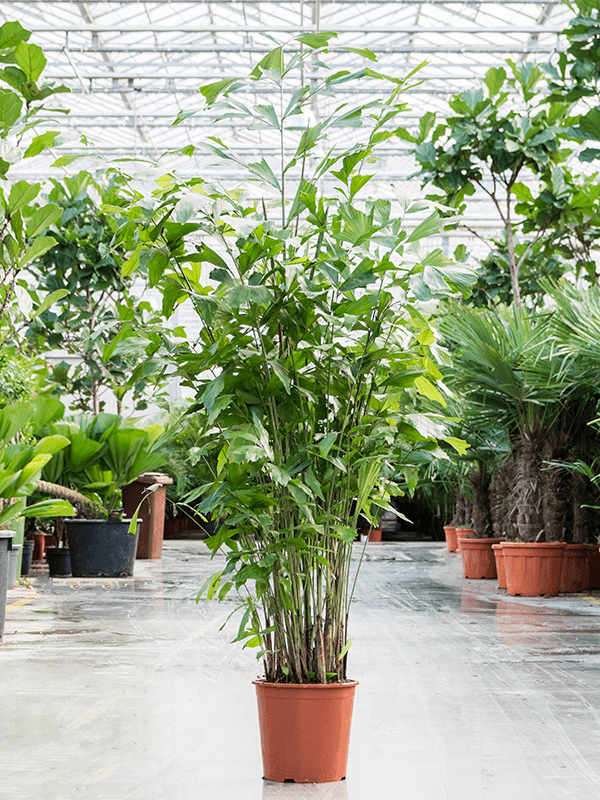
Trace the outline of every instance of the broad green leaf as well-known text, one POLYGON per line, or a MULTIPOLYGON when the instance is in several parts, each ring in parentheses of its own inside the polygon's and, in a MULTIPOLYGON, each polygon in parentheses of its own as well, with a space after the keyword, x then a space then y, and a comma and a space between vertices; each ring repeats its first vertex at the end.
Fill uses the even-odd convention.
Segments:
POLYGON ((201 401, 209 412, 212 411, 217 396, 223 391, 225 375, 222 373, 211 381, 200 397, 201 401))
POLYGON ((249 285, 237 285, 228 291, 226 296, 225 301, 229 308, 236 308, 248 303, 256 303, 260 305, 265 305, 271 302, 273 295, 271 290, 264 286, 259 285, 255 286, 249 285))
POLYGON ((322 439, 319 440, 318 445, 320 453, 324 456, 327 456, 331 449, 338 435, 337 431, 326 434, 322 439))
POLYGON ((275 188, 280 190, 280 185, 278 180, 267 161, 264 158, 259 162, 248 163, 248 170, 262 179, 275 188))
POLYGON ((0 28, 0 49, 15 47, 20 43, 28 40, 31 36, 31 32, 27 30, 17 21, 7 21, 0 28))
POLYGON ((21 513, 22 517, 40 517, 44 518, 63 517, 71 517, 76 516, 77 512, 69 502, 62 500, 47 499, 36 503, 30 506, 25 507, 21 513))
POLYGON ((279 120, 276 111, 272 105, 258 105, 254 107, 261 115, 265 117, 268 121, 275 129, 279 130, 280 126, 279 120))
POLYGON ((377 60, 377 56, 370 50, 366 48, 344 47, 340 49, 351 52, 364 57, 374 62, 378 61, 377 60))
POLYGON ((29 81, 36 82, 42 73, 45 67, 47 62, 42 49, 38 46, 30 43, 20 42, 17 46, 15 52, 15 58, 18 65, 25 74, 29 81))
POLYGON ((371 460, 361 465, 358 470, 356 510, 357 515, 360 511, 370 514, 371 494, 378 480, 381 473, 381 462, 378 460, 371 460))
POLYGON ((34 455, 41 454, 50 454, 52 455, 70 445, 70 439, 64 436, 55 434, 42 438, 35 446, 33 450, 34 455))
POLYGON ((39 183, 31 184, 26 181, 19 181, 12 186, 8 201, 8 208, 11 214, 23 208, 34 200, 40 192, 41 186, 39 183))
POLYGON ((51 166, 56 168, 61 167, 68 166, 75 161, 83 158, 90 157, 86 154, 66 154, 61 156, 52 163, 51 166))
POLYGON ((485 82, 488 88, 491 97, 493 97, 499 93, 506 80, 507 74, 505 69, 501 67, 497 68, 493 67, 487 71, 485 78, 485 82))
POLYGON ((430 329, 426 329, 418 333, 416 337, 419 343, 424 346, 429 346, 435 342, 435 337, 433 333, 430 329))
POLYGON ((449 291, 449 287, 446 281, 445 281, 443 273, 438 269, 430 266, 425 266, 423 273, 423 280, 432 292, 442 292, 446 293, 449 291))
MULTIPOLYGON (((302 34, 296 38, 299 42, 313 49, 317 49, 325 47, 328 45, 330 39, 337 38, 338 34, 336 32, 328 31, 323 32, 302 34)), ((343 48, 348 50, 352 48, 343 48)))
MULTIPOLYGON (((217 100, 220 94, 221 94, 233 85, 238 79, 234 78, 232 79, 225 79, 200 87, 200 93, 205 97, 207 104, 211 105, 217 100)), ((191 114, 181 115, 181 111, 178 116, 175 124, 178 124, 191 114)))
POLYGON ((583 162, 591 162, 596 160, 600 158, 600 149, 594 148, 584 148, 578 155, 579 160, 583 162))
POLYGON ((596 107, 593 108, 580 118, 579 123, 580 128, 588 138, 600 141, 600 108, 596 107))
POLYGON ((36 238, 19 261, 19 265, 22 267, 41 256, 56 245, 56 240, 52 237, 45 236, 36 238))
POLYGON ((415 379, 414 384, 419 394, 439 403, 445 407, 447 403, 437 388, 423 376, 420 376, 415 379))
POLYGON ((89 438, 82 433, 76 433, 71 436, 71 446, 66 456, 68 469, 75 474, 80 473, 99 461, 107 448, 106 444, 89 438))
POLYGON ((28 223, 26 230, 26 234, 28 238, 36 236, 47 228, 61 217, 63 210, 60 206, 53 204, 47 204, 35 210, 28 223))
POLYGON ((442 440, 449 444, 462 456, 467 450, 471 446, 463 440, 459 439, 455 437, 446 437, 442 440))
POLYGON ((122 265, 121 269, 121 273, 123 277, 127 277, 137 270, 139 266, 140 262, 140 250, 135 250, 125 261, 122 265))
POLYGON ((6 130, 12 127, 21 115, 22 103, 21 99, 12 91, 5 89, 0 89, 0 127, 6 130))
POLYGON ((267 73, 278 83, 280 83, 282 74, 284 70, 284 58, 283 49, 280 45, 268 53, 257 65, 251 72, 252 77, 260 78, 263 73, 267 73))
POLYGON ((24 158, 36 156, 44 150, 53 146, 58 135, 59 137, 59 131, 48 131, 34 137, 24 154, 24 158))
POLYGON ((22 516, 26 505, 26 499, 22 498, 6 506, 0 514, 0 525, 4 526, 9 523, 9 522, 22 516))
POLYGON ((432 235, 439 232, 441 225, 441 220, 438 213, 436 211, 424 220, 411 232, 406 240, 407 244, 432 235))

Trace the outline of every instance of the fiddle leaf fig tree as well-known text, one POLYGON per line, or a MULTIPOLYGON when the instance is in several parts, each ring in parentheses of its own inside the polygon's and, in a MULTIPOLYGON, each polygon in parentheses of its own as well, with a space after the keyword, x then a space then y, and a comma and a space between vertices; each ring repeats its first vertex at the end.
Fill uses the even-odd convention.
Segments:
POLYGON ((125 266, 127 272, 143 261, 163 293, 166 314, 185 301, 194 306, 202 328, 197 341, 179 345, 170 355, 184 384, 194 389, 196 400, 190 411, 200 419, 196 455, 206 457, 207 480, 188 495, 201 513, 223 521, 207 544, 213 552, 226 552, 226 566, 207 581, 200 594, 221 599, 237 589, 242 593, 244 611, 236 639, 258 649, 268 681, 303 683, 344 681, 348 648, 348 617, 356 577, 350 561, 359 513, 370 519, 389 502, 389 480, 406 453, 420 447, 445 457, 439 439, 452 440, 446 428, 444 390, 435 357, 435 339, 419 302, 467 291, 472 278, 466 268, 423 246, 427 237, 438 232, 443 221, 428 203, 369 197, 365 190, 376 175, 377 148, 401 132, 402 95, 412 82, 389 78, 369 66, 352 73, 326 67, 328 33, 273 49, 247 77, 205 86, 201 91, 208 107, 239 118, 274 144, 274 156, 245 163, 232 147, 213 137, 201 146, 219 160, 234 165, 250 184, 245 191, 209 184, 199 177, 185 180, 166 175, 154 186, 152 210, 147 196, 134 195, 130 210, 139 242, 125 266), (353 107, 338 95, 356 81, 373 89, 370 101, 353 107), (322 77, 303 85, 302 74, 317 63, 322 77), (436 409, 429 412, 420 407, 419 396, 436 409), (256 90, 261 104, 250 99, 256 90))
POLYGON ((60 216, 50 229, 56 244, 32 265, 31 271, 38 283, 37 296, 42 300, 64 294, 31 321, 27 334, 34 348, 60 349, 78 358, 75 367, 64 361, 54 364, 49 381, 73 397, 72 408, 97 414, 104 409, 107 393, 113 394, 118 414, 122 413, 124 404, 129 398, 136 411, 147 408, 149 395, 160 393, 165 381, 160 369, 143 370, 140 365, 146 361, 146 351, 162 341, 161 319, 149 302, 133 290, 133 277, 122 277, 120 266, 123 260, 123 247, 113 240, 118 223, 115 217, 123 201, 118 176, 112 175, 109 181, 97 180, 89 173, 83 171, 60 182, 55 180, 48 199, 60 209, 60 216), (119 347, 119 338, 133 324, 145 330, 146 340, 128 341, 125 348, 119 347), (114 214, 104 214, 99 211, 102 204, 112 206, 114 214))
MULTIPOLYGON (((479 191, 491 201, 504 229, 511 286, 515 306, 519 308, 521 300, 520 272, 536 244, 556 220, 561 197, 554 192, 553 169, 566 158, 569 152, 561 149, 564 133, 561 126, 571 104, 557 102, 547 105, 540 88, 545 73, 534 63, 517 64, 508 60, 509 71, 502 67, 489 69, 482 85, 453 96, 449 103, 452 114, 443 122, 436 125, 435 113, 427 112, 421 120, 420 135, 405 137, 417 142, 415 156, 422 169, 418 174, 425 184, 432 184, 439 192, 428 196, 462 212, 466 207, 466 199, 479 191), (537 218, 535 231, 527 238, 526 247, 518 252, 516 235, 521 219, 515 212, 515 205, 530 190, 526 178, 540 180, 540 194, 543 198, 544 213, 537 218)), ((534 206, 535 197, 525 198, 534 206)))

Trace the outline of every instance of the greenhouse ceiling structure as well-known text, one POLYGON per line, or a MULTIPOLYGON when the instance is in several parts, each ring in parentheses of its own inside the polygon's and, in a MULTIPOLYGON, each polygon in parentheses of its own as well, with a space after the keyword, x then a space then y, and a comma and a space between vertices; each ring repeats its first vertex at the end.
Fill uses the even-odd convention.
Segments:
MULTIPOLYGON (((237 119, 222 119, 211 110, 186 116, 203 108, 200 85, 244 75, 279 42, 290 52, 303 46, 294 40, 300 33, 335 31, 328 58, 336 69, 358 70, 366 60, 352 49, 367 48, 377 57, 377 70, 401 79, 421 64, 419 83, 407 95, 406 127, 414 126, 425 111, 444 111, 449 95, 476 86, 489 68, 501 66, 506 60, 546 62, 567 45, 562 33, 574 13, 562 2, 502 2, 483 0, 477 2, 357 0, 280 0, 276 3, 251 0, 215 0, 189 3, 184 0, 97 2, 19 0, 0 4, 0 21, 17 20, 32 33, 32 41, 42 46, 48 60, 44 78, 68 85, 71 94, 58 95, 52 105, 70 110, 59 122, 65 135, 61 153, 97 153, 104 159, 147 159, 184 172, 235 179, 223 166, 216 167, 210 156, 198 149, 191 158, 177 152, 211 135, 224 139, 244 158, 275 155, 279 142, 268 132, 258 132, 237 119), (181 111, 185 119, 175 127, 172 123, 181 111)), ((404 181, 416 170, 409 143, 396 139, 381 151, 385 164, 381 192, 387 194, 392 183, 404 181)), ((345 102, 362 102, 380 88, 367 81, 345 91, 345 102)), ((315 64, 314 73, 302 77, 316 80, 320 68, 315 64)), ((314 110, 317 117, 328 112, 326 107, 314 110)), ((255 95, 255 104, 266 100, 255 95)), ((478 214, 483 224, 486 213, 478 214)))

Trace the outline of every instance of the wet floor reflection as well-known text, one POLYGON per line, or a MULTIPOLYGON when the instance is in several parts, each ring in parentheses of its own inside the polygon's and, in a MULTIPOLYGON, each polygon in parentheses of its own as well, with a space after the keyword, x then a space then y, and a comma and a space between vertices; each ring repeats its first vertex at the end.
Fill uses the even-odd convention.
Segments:
POLYGON ((484 598, 474 593, 470 588, 463 588, 460 599, 460 606, 458 610, 462 613, 495 613, 496 607, 496 603, 495 599, 489 598, 484 598))

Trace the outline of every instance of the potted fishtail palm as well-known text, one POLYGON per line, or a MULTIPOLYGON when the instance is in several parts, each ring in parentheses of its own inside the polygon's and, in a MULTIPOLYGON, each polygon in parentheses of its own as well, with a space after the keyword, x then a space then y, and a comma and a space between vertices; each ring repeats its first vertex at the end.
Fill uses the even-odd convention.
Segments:
POLYGON ((276 139, 279 157, 247 164, 216 137, 202 146, 224 163, 233 164, 254 182, 254 198, 195 178, 186 181, 169 175, 151 188, 157 210, 149 220, 147 197, 134 196, 130 210, 132 220, 146 219, 125 271, 147 264, 164 294, 163 310, 168 313, 189 299, 202 322, 199 340, 169 352, 184 385, 194 387, 197 401, 191 411, 205 424, 197 452, 205 452, 211 478, 187 496, 201 514, 222 520, 221 528, 205 542, 211 550, 227 553, 226 566, 206 581, 198 596, 219 599, 245 589, 237 641, 258 649, 265 677, 256 681, 262 730, 264 777, 274 781, 321 782, 344 778, 355 681, 347 680, 349 614, 356 576, 351 559, 359 514, 374 522, 371 510, 388 507, 387 474, 393 475, 404 444, 440 451, 437 439, 450 438, 443 417, 444 398, 436 385, 440 376, 429 348, 435 338, 417 302, 467 289, 472 275, 436 251, 425 253, 418 245, 441 226, 437 213, 421 202, 372 200, 361 191, 375 175, 366 173, 380 144, 402 133, 396 118, 404 107, 400 97, 411 82, 387 78, 371 67, 335 73, 324 65, 330 33, 302 35, 285 50, 275 47, 246 78, 212 84, 201 90, 209 106, 243 119, 246 128, 276 139), (366 82, 375 92, 372 101, 353 108, 339 98, 340 88, 353 81, 366 82), (419 414, 415 399, 420 395, 435 399, 440 412, 419 414), (348 128, 361 132, 345 145, 338 134, 348 128), (318 70, 320 78, 302 85, 303 70, 318 70), (314 112, 328 102, 322 121, 314 122, 314 112), (252 107, 248 99, 256 90, 262 103, 252 107))

